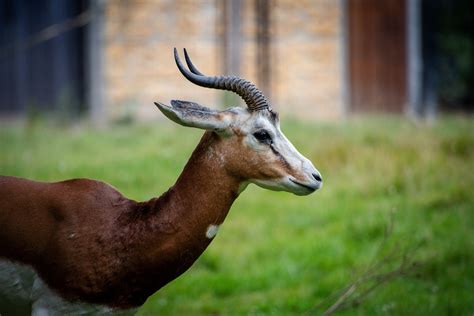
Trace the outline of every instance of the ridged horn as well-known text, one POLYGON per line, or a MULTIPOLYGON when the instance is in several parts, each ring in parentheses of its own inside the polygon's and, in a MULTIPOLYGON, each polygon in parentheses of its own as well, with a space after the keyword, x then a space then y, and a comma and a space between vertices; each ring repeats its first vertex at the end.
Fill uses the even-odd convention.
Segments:
POLYGON ((184 51, 185 59, 189 69, 189 70, 185 68, 180 59, 176 48, 174 48, 174 56, 177 66, 180 71, 188 80, 197 85, 209 88, 232 91, 242 97, 250 111, 258 111, 267 109, 271 110, 267 100, 263 94, 254 84, 247 80, 233 76, 207 76, 200 72, 193 64, 185 48, 184 51))

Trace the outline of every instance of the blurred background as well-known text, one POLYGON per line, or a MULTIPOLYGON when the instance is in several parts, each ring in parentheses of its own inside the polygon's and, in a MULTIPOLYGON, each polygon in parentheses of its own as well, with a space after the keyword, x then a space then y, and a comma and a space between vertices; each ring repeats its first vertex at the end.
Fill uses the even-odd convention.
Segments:
POLYGON ((204 73, 238 75, 256 83, 280 113, 282 129, 299 150, 314 163, 324 178, 324 187, 312 196, 300 197, 250 186, 237 200, 215 240, 190 270, 150 298, 138 315, 363 315, 474 315, 474 61, 474 0, 177 0, 0 0, 0 173, 50 182, 82 176, 106 181, 134 200, 147 200, 172 186, 203 132, 179 126, 166 120, 153 105, 153 101, 188 100, 219 109, 242 103, 240 99, 220 91, 197 87, 181 76, 173 60, 173 48, 187 48, 196 66, 204 73))
POLYGON ((219 106, 238 101, 219 92, 194 87, 178 73, 173 61, 172 49, 186 47, 197 65, 207 74, 226 74, 239 75, 257 83, 279 111, 307 119, 337 119, 351 113, 382 112, 428 116, 446 112, 472 112, 474 108, 474 20, 470 15, 474 10, 474 2, 467 0, 383 0, 328 0, 294 1, 287 0, 185 1, 157 0, 153 1, 55 0, 1 0, 0 27, 0 116, 24 116, 31 112, 59 111, 89 117, 98 122, 129 116, 143 119, 158 117, 151 101, 167 101, 173 98, 191 99, 208 105, 219 106))

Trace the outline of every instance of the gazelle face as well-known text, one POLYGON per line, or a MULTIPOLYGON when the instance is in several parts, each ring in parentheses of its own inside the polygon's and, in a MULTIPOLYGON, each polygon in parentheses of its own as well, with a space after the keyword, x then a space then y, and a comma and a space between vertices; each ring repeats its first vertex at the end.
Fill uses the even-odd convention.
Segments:
POLYGON ((319 172, 308 159, 301 155, 281 131, 279 121, 278 114, 270 110, 255 111, 251 112, 243 108, 234 108, 224 111, 215 111, 190 102, 172 101, 171 106, 157 104, 158 108, 169 118, 182 125, 201 128, 215 132, 220 136, 219 152, 224 162, 224 167, 232 174, 242 179, 268 189, 280 191, 287 191, 299 195, 307 195, 322 187, 322 180, 319 172))
MULTIPOLYGON (((235 124, 234 129, 234 133, 239 133, 242 143, 243 151, 248 153, 246 158, 242 158, 256 171, 247 179, 251 182, 268 189, 280 191, 281 190, 291 192, 298 195, 307 195, 322 187, 322 182, 321 176, 319 172, 308 159, 301 155, 283 133, 280 128, 279 119, 278 114, 272 111, 266 110, 250 113, 245 109, 249 117, 240 124, 235 124)), ((245 117, 245 114, 239 115, 245 117)))

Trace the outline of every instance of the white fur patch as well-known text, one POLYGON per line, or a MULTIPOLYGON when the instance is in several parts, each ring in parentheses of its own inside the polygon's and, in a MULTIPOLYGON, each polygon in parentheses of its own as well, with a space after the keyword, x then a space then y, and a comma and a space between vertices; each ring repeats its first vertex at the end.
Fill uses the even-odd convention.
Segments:
POLYGON ((215 151, 211 146, 207 151, 207 159, 213 161, 218 164, 221 165, 223 165, 225 161, 223 154, 215 151))
POLYGON ((10 310, 21 310, 22 314, 31 312, 31 316, 51 316, 74 315, 93 315, 102 316, 133 315, 138 309, 122 310, 114 310, 108 307, 77 302, 70 302, 65 300, 48 288, 48 287, 31 267, 24 265, 15 263, 5 260, 0 260, 0 315, 7 311, 6 316, 10 310))
POLYGON ((206 233, 206 237, 209 239, 211 239, 215 237, 219 229, 219 225, 217 225, 211 224, 207 229, 206 233))

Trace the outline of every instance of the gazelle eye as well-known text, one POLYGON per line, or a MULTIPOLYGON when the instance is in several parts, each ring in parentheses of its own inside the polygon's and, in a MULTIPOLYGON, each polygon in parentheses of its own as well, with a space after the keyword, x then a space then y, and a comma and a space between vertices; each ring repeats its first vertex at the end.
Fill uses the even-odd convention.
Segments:
POLYGON ((270 134, 265 130, 260 130, 254 133, 253 132, 253 136, 260 142, 266 144, 271 144, 272 142, 272 140, 270 134))

